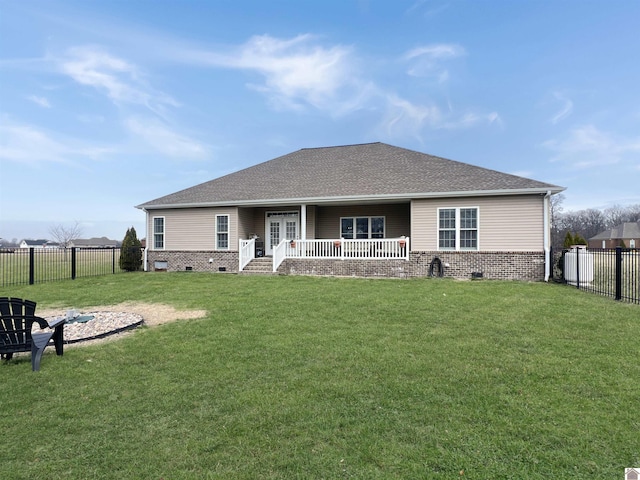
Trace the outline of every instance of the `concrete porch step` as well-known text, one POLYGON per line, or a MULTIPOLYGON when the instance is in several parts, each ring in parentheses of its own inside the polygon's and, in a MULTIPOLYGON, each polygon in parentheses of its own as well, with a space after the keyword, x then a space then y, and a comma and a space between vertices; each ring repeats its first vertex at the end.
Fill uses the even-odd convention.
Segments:
POLYGON ((246 274, 264 274, 262 275, 271 274, 271 275, 276 274, 272 271, 273 263, 273 259, 270 257, 260 257, 254 259, 245 267, 241 273, 246 274))

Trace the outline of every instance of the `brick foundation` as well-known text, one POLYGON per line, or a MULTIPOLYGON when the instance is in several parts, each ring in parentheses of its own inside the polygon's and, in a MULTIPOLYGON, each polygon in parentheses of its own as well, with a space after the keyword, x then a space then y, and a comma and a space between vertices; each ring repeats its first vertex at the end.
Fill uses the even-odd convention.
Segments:
MULTIPOLYGON (((486 279, 540 281, 544 279, 544 252, 411 252, 409 261, 399 260, 339 260, 332 259, 322 260, 286 259, 277 271, 289 275, 324 275, 370 277, 408 278, 429 276, 432 270, 431 265, 435 257, 439 258, 443 267, 443 276, 459 279, 470 279, 474 273, 479 274, 486 279)), ((435 264, 433 270, 435 274, 439 273, 435 264)))
MULTIPOLYGON (((471 279, 473 273, 481 274, 484 279, 538 281, 544 280, 544 252, 435 252, 424 251, 422 252, 411 252, 409 261, 402 260, 304 259, 286 259, 278 269, 279 273, 289 275, 315 275, 369 277, 408 278, 429 276, 434 258, 439 258, 443 266, 443 276, 458 279, 471 279)), ((217 272, 222 268, 227 272, 238 273, 238 252, 184 251, 147 251, 148 269, 154 271, 155 262, 166 262, 166 271, 186 271, 189 266, 192 271, 217 272)))
POLYGON ((411 276, 416 277, 429 275, 430 267, 434 258, 439 258, 444 267, 444 276, 462 279, 471 279, 473 273, 481 273, 483 278, 489 279, 510 280, 539 281, 544 280, 545 266, 545 257, 544 252, 412 252, 410 256, 411 276))
POLYGON ((222 252, 218 251, 157 251, 149 250, 147 253, 148 271, 155 271, 156 262, 166 262, 166 271, 184 271, 217 272, 223 271, 237 273, 239 264, 239 255, 237 251, 222 252))

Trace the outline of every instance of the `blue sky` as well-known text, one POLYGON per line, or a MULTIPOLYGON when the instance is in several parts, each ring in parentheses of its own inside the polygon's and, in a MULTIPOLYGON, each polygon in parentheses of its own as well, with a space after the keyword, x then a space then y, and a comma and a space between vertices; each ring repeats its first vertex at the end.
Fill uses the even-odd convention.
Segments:
POLYGON ((454 0, 364 1, 190 1, 166 0, 100 1, 0 1, 0 238, 48 238, 51 226, 80 224, 85 237, 102 236, 120 240, 132 225, 144 238, 144 213, 133 206, 302 148, 379 141, 567 187, 564 210, 640 204, 640 1, 524 1, 454 0))

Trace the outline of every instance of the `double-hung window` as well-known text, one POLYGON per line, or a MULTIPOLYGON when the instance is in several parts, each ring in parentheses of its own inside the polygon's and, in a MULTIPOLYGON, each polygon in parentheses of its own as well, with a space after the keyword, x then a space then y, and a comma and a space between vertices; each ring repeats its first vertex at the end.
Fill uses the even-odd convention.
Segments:
POLYGON ((159 250, 164 249, 165 229, 165 221, 164 217, 153 217, 153 245, 154 249, 159 250))
POLYGON ((229 250, 229 215, 216 215, 216 250, 229 250))
POLYGON ((478 225, 479 209, 476 207, 466 207, 464 208, 442 208, 438 209, 438 250, 478 250, 478 225))
POLYGON ((347 239, 355 239, 384 238, 385 217, 341 217, 341 237, 347 239))

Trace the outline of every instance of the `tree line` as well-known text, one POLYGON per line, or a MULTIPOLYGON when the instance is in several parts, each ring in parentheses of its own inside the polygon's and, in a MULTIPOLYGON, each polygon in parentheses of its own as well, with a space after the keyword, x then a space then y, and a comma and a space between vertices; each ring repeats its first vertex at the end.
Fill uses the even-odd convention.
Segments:
POLYGON ((587 240, 606 230, 611 229, 625 222, 640 222, 640 204, 625 206, 616 205, 602 210, 592 208, 575 211, 563 211, 562 204, 565 198, 563 194, 558 194, 551 197, 551 207, 552 229, 551 236, 554 249, 562 248, 568 232, 573 238, 578 237, 587 240))

